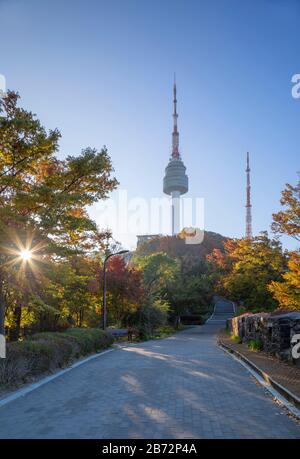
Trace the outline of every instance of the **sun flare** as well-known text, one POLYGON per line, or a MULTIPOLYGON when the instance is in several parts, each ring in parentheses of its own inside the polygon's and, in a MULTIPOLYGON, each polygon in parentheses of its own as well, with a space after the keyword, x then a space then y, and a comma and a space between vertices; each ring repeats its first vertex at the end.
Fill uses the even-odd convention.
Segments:
POLYGON ((32 254, 31 250, 27 249, 25 249, 20 252, 20 257, 25 261, 29 261, 31 259, 32 255, 32 254))

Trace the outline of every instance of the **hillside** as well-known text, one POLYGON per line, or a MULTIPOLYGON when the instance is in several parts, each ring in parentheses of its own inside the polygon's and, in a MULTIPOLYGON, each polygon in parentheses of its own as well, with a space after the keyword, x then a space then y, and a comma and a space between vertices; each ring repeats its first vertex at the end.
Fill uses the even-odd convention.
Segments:
POLYGON ((178 236, 167 236, 157 237, 151 240, 146 241, 139 246, 136 251, 136 255, 143 256, 158 252, 164 252, 173 258, 178 258, 204 260, 208 254, 209 254, 215 249, 223 250, 223 244, 228 238, 225 237, 215 232, 205 231, 203 242, 200 244, 186 244, 184 239, 183 239, 178 236))

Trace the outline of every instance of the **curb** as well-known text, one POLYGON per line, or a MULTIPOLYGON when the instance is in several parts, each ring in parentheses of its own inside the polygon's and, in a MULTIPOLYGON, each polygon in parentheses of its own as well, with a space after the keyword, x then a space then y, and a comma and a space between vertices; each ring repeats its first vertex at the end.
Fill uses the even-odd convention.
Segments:
MULTIPOLYGON (((56 371, 52 374, 48 376, 43 377, 34 383, 28 384, 21 388, 10 392, 2 397, 0 397, 0 409, 7 404, 27 395, 52 381, 60 377, 74 369, 83 365, 106 354, 117 350, 121 350, 125 347, 128 347, 138 343, 128 343, 124 344, 116 343, 109 348, 104 350, 75 361, 74 363, 67 367, 61 370, 56 371)), ((180 330, 171 335, 161 339, 169 339, 176 333, 182 332, 185 330, 180 330)))
MULTIPOLYGON (((258 367, 246 357, 239 352, 235 350, 223 343, 221 339, 218 339, 218 345, 226 351, 235 356, 240 360, 244 362, 256 373, 270 386, 271 386, 281 395, 289 402, 293 404, 299 411, 300 409, 300 399, 294 394, 277 382, 268 374, 262 370, 258 367)), ((300 413, 296 413, 292 413, 300 419, 300 413)))

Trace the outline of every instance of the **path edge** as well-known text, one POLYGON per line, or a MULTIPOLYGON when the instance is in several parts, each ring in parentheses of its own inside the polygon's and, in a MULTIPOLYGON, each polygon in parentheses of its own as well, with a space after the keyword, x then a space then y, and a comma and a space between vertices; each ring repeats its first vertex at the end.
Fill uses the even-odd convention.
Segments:
POLYGON ((236 358, 239 362, 244 364, 244 365, 257 380, 262 384, 261 377, 265 383, 263 386, 277 399, 300 421, 300 400, 297 396, 280 384, 273 379, 270 375, 265 372, 252 362, 246 357, 239 352, 235 350, 223 343, 219 337, 218 342, 219 347, 236 358), (274 389, 270 391, 270 385, 274 389))
POLYGON ((0 408, 1 408, 9 403, 27 395, 37 389, 62 376, 72 370, 82 365, 103 355, 116 350, 122 346, 111 348, 91 355, 74 363, 66 368, 63 369, 56 372, 55 373, 45 377, 36 382, 19 389, 0 399, 0 408))

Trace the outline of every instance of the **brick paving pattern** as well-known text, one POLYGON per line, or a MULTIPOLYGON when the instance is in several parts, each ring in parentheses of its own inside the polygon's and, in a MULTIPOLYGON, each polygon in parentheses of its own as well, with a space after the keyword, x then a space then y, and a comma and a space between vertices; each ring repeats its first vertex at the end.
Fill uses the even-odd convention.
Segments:
POLYGON ((232 349, 237 351, 253 363, 260 369, 267 374, 278 383, 300 398, 300 369, 263 352, 251 352, 245 343, 240 344, 233 342, 225 332, 220 332, 219 337, 221 342, 232 349))
POLYGON ((300 438, 300 425, 281 410, 243 367, 217 346, 217 331, 225 324, 218 320, 211 320, 204 326, 191 328, 166 339, 134 344, 104 355, 73 370, 31 393, 0 408, 0 438, 148 438, 152 439, 179 438, 300 438))

